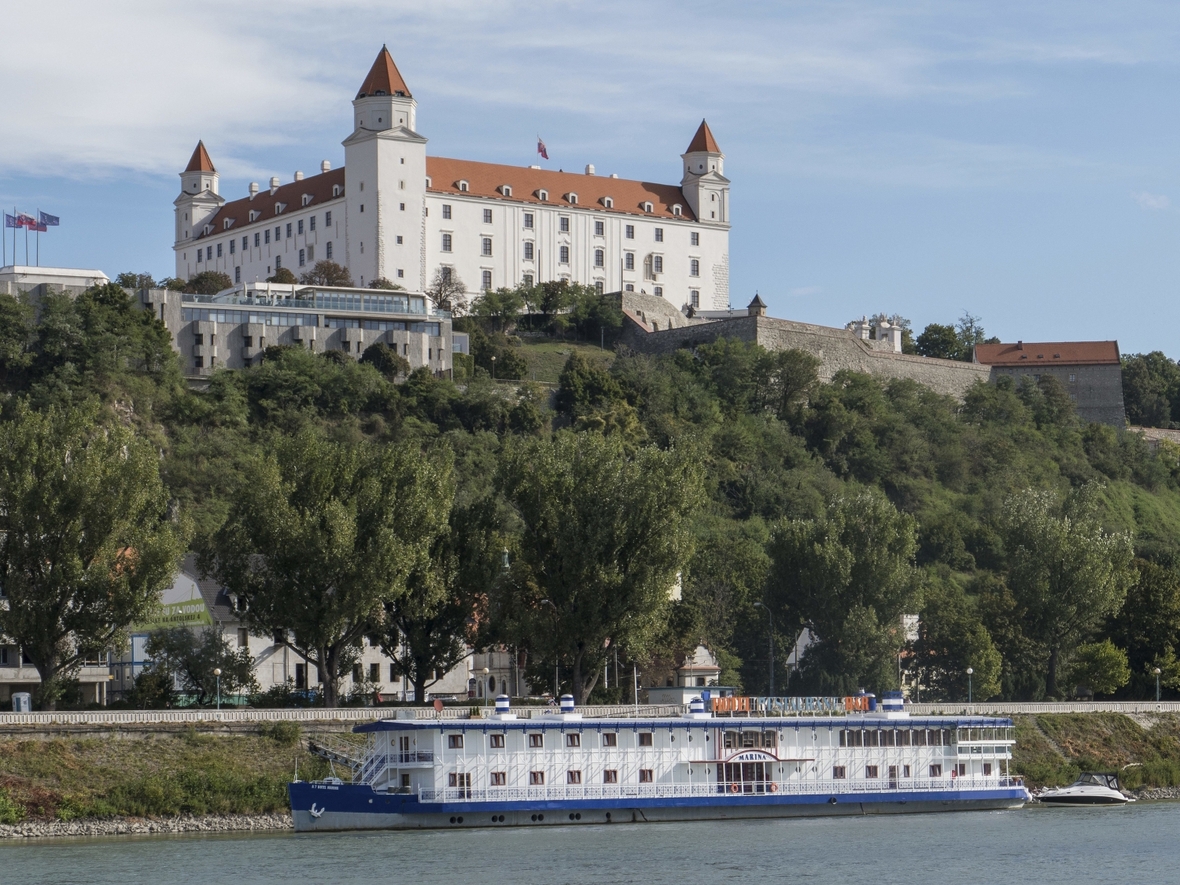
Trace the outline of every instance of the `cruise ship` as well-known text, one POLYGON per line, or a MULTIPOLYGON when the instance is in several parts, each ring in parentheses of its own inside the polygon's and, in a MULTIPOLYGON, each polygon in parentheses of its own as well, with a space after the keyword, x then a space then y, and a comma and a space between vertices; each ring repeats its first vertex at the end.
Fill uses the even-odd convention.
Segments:
POLYGON ((350 782, 338 777, 290 783, 289 794, 296 831, 538 826, 1018 808, 1031 798, 1021 779, 1009 773, 1014 731, 1010 718, 909 716, 900 693, 890 692, 878 704, 871 694, 842 698, 696 698, 671 716, 592 716, 578 712, 567 694, 557 710, 511 709, 508 697, 498 697, 494 714, 463 719, 417 718, 419 711, 402 709, 397 717, 355 727, 368 738, 364 755, 353 762, 350 782))

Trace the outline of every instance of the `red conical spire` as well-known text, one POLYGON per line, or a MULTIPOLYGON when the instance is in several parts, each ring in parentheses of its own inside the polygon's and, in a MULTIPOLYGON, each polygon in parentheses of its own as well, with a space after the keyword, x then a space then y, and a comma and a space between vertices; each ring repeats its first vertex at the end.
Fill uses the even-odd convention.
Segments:
POLYGON ((216 172, 211 159, 202 141, 199 141, 184 172, 216 172))
POLYGON ((702 152, 721 153, 720 149, 706 121, 703 119, 698 129, 685 153, 702 152))
POLYGON ((357 99, 374 95, 400 95, 408 98, 412 96, 405 82, 397 68, 387 48, 384 44, 358 92, 357 99))

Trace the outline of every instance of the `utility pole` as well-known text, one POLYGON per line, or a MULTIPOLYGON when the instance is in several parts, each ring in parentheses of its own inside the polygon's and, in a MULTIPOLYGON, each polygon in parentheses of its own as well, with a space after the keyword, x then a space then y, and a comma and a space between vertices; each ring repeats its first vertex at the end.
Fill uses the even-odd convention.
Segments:
POLYGON ((761 602, 756 602, 754 607, 760 607, 768 611, 770 630, 768 647, 769 651, 769 696, 774 697, 775 693, 774 645, 774 634, 773 615, 769 607, 761 602))

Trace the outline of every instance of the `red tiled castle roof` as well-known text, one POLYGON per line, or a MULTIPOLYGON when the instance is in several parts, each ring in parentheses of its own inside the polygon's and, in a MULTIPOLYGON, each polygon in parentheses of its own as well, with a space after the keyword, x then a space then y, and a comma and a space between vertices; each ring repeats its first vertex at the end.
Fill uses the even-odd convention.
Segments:
POLYGON ((976 344, 974 350, 976 362, 985 365, 1011 367, 1041 365, 1119 365, 1120 359, 1117 341, 1095 341, 1091 342, 1057 342, 1041 343, 1019 342, 1015 344, 976 344))
POLYGON ((410 92, 387 48, 383 46, 358 92, 357 98, 374 95, 401 95, 407 97, 412 97, 410 92))
POLYGON ((216 172, 211 159, 202 141, 199 141, 184 172, 216 172))
POLYGON ((703 120, 688 147, 685 153, 704 152, 722 153, 706 121, 703 120))

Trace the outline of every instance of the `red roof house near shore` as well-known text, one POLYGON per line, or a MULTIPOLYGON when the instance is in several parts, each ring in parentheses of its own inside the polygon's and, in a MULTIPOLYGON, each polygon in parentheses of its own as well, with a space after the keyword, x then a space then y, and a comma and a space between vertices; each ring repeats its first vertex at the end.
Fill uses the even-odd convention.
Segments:
POLYGON ((1065 342, 1029 342, 1019 341, 1015 343, 977 344, 974 349, 974 362, 990 366, 993 383, 998 377, 1030 377, 1038 382, 1044 375, 1056 378, 1069 394, 1081 418, 1085 421, 1108 424, 1121 428, 1125 427, 1125 411, 1122 393, 1120 350, 1117 341, 1065 342))

